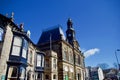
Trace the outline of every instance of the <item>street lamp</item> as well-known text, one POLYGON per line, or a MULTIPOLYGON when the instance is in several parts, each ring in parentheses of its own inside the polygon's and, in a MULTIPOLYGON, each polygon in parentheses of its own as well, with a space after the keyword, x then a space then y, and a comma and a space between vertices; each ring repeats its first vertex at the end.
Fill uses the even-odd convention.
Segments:
POLYGON ((120 66, 119 61, 117 55, 117 51, 120 51, 120 49, 116 49, 118 50, 115 50, 115 54, 118 66, 118 67, 120 71, 120 66))

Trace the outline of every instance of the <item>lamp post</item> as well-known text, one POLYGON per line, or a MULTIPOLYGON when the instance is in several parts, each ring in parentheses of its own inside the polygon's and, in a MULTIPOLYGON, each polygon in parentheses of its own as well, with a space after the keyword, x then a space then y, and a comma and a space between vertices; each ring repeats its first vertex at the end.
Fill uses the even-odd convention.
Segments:
POLYGON ((118 67, 120 71, 120 66, 119 61, 117 55, 117 51, 120 51, 120 49, 116 49, 118 50, 115 50, 115 54, 118 66, 118 67))

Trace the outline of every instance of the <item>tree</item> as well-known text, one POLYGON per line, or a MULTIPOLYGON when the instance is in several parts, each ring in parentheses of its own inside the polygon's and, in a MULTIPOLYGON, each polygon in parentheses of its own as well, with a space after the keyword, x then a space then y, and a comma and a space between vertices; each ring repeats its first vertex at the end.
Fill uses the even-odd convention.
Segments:
POLYGON ((106 63, 101 63, 96 66, 99 67, 102 69, 108 69, 109 67, 110 66, 106 63))

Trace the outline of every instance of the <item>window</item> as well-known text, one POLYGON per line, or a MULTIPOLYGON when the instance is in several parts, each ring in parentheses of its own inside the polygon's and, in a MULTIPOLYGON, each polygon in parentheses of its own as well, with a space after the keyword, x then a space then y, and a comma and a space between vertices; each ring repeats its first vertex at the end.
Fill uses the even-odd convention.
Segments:
POLYGON ((25 68, 21 67, 20 68, 20 75, 19 75, 21 79, 24 79, 25 77, 25 68))
POLYGON ((3 39, 3 35, 4 31, 1 27, 0 30, 0 41, 4 40, 3 39))
POLYGON ((71 71, 69 74, 69 78, 72 80, 73 80, 73 73, 71 71))
POLYGON ((37 54, 37 66, 41 67, 41 55, 39 54, 37 54))
POLYGON ((42 67, 44 67, 44 56, 42 56, 42 67))
POLYGON ((22 55, 22 57, 26 58, 27 55, 28 43, 24 38, 23 44, 22 55))
POLYGON ((30 54, 29 60, 32 65, 32 51, 30 51, 29 56, 30 54))
POLYGON ((73 63, 73 55, 70 51, 69 58, 70 63, 73 63))
POLYGON ((79 54, 78 57, 78 63, 80 66, 80 60, 81 62, 79 54))
POLYGON ((13 67, 9 67, 8 74, 8 80, 13 80, 11 79, 17 80, 18 71, 17 67, 11 66, 13 67))
POLYGON ((65 50, 63 53, 63 59, 66 60, 67 60, 67 52, 65 50))
POLYGON ((45 63, 45 67, 48 68, 49 68, 49 59, 46 59, 45 63))
POLYGON ((15 38, 14 36, 14 39, 12 51, 12 55, 19 56, 20 55, 20 51, 22 43, 22 39, 21 38, 16 36, 15 38))
POLYGON ((27 55, 28 43, 26 40, 21 38, 22 37, 15 36, 14 39, 13 44, 12 51, 11 55, 20 56, 21 48, 22 48, 22 57, 25 58, 26 58, 27 55), (22 45, 23 45, 24 46, 22 46, 22 45))
POLYGON ((56 79, 56 75, 53 75, 53 79, 56 79))
POLYGON ((40 73, 38 73, 37 80, 42 80, 42 74, 40 73))
POLYGON ((56 59, 54 57, 53 62, 53 67, 55 70, 57 65, 56 64, 56 59))
POLYGON ((49 75, 45 75, 45 79, 49 79, 49 75))

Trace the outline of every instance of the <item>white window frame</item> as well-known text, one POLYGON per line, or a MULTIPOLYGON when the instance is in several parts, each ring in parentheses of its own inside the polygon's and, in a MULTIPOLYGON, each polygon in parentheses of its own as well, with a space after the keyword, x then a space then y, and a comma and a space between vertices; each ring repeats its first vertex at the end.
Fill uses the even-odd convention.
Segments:
POLYGON ((14 79, 12 78, 17 79, 18 75, 18 68, 15 66, 10 66, 8 70, 8 77, 6 78, 10 79, 14 79), (16 76, 12 76, 12 72, 15 67, 17 70, 16 69, 17 73, 16 71, 16 76), (11 74, 11 75, 10 76, 10 74, 11 74))
POLYGON ((41 64, 42 60, 41 62, 42 58, 42 55, 37 53, 37 67, 41 67, 42 66, 41 64))
POLYGON ((21 55, 20 54, 22 43, 22 38, 17 36, 15 36, 14 39, 12 48, 12 52, 11 55, 17 56, 21 55))
POLYGON ((0 27, 0 41, 4 40, 3 39, 3 36, 4 32, 3 28, 0 27))

